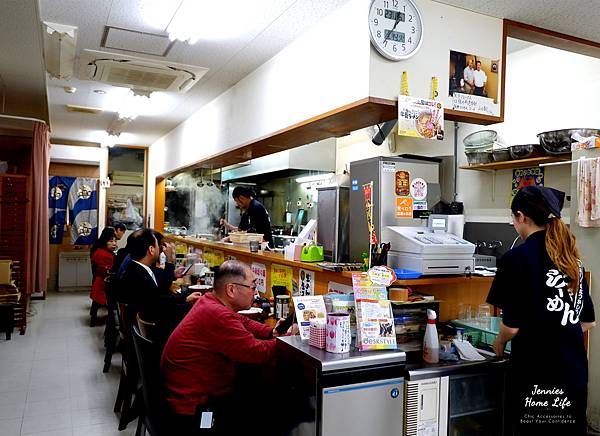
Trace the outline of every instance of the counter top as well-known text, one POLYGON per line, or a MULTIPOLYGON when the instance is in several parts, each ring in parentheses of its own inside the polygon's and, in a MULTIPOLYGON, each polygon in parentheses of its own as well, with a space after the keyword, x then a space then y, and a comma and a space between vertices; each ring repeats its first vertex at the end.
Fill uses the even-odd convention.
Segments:
MULTIPOLYGON (((352 279, 352 272, 334 272, 320 268, 314 263, 285 260, 283 253, 270 251, 265 251, 251 252, 247 246, 217 241, 210 241, 202 239, 165 234, 168 239, 183 243, 208 247, 212 249, 225 251, 243 256, 250 256, 258 262, 262 261, 275 263, 288 266, 301 268, 317 272, 326 272, 338 275, 344 278, 348 281, 352 279)), ((454 275, 452 276, 424 276, 418 279, 398 280, 393 285, 415 286, 422 285, 438 285, 463 283, 467 281, 472 283, 491 284, 494 277, 464 276, 466 275, 454 275)))
POLYGON ((315 368, 325 374, 329 372, 349 369, 353 370, 392 364, 398 364, 404 368, 404 377, 408 380, 416 380, 478 372, 503 371, 508 360, 489 357, 482 361, 466 361, 462 360, 450 362, 441 362, 434 364, 425 363, 420 358, 420 352, 415 354, 411 353, 412 357, 416 357, 413 362, 407 361, 407 354, 399 350, 388 350, 360 351, 353 347, 349 353, 338 354, 325 351, 309 345, 307 341, 303 341, 297 336, 286 336, 277 338, 277 347, 280 352, 292 354, 294 358, 301 360, 307 365, 315 368))
POLYGON ((357 369, 366 367, 396 363, 403 364, 406 360, 406 353, 399 350, 389 350, 359 351, 353 345, 350 352, 341 354, 331 353, 326 351, 309 345, 307 341, 302 341, 299 336, 286 336, 277 338, 277 347, 285 351, 295 353, 308 364, 318 369, 324 373, 332 371, 347 369, 357 369))

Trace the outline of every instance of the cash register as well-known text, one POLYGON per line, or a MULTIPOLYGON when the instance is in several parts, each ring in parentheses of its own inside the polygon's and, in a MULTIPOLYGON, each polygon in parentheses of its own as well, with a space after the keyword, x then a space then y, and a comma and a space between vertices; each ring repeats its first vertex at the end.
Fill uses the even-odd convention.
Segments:
POLYGON ((448 227, 453 228, 453 222, 449 215, 431 215, 428 219, 428 227, 410 227, 394 226, 384 227, 382 233, 382 240, 391 243, 391 247, 388 253, 388 267, 415 270, 425 275, 444 274, 461 274, 472 272, 474 268, 474 257, 475 245, 450 232, 448 227))

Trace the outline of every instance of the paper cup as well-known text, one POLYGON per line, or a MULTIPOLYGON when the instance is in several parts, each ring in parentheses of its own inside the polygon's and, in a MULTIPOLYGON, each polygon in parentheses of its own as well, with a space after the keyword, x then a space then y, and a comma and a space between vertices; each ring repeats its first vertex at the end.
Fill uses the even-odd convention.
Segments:
POLYGON ((350 327, 350 315, 343 313, 331 313, 327 315, 326 340, 326 351, 334 353, 346 353, 350 351, 351 336, 350 327))

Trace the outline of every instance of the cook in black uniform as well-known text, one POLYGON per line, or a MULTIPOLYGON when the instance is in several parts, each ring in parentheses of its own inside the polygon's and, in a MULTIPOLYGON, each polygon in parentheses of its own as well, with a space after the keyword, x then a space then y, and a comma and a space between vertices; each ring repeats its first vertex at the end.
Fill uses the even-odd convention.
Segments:
POLYGON ((270 247, 273 247, 271 225, 269 215, 264 206, 258 201, 254 197, 253 191, 249 188, 242 186, 238 186, 232 191, 232 196, 236 204, 243 212, 240 223, 238 227, 232 225, 223 218, 220 223, 225 226, 228 230, 239 231, 237 230, 260 233, 263 234, 263 239, 268 242, 270 247))
POLYGON ((486 301, 502 309, 502 320, 500 332, 494 344, 494 350, 498 356, 503 354, 506 342, 511 340, 509 405, 514 407, 512 423, 516 435, 567 433, 571 436, 586 434, 586 417, 588 362, 583 340, 583 332, 595 326, 594 309, 573 235, 560 218, 565 193, 550 188, 528 186, 518 192, 511 205, 513 225, 524 243, 506 253, 499 261, 497 273, 486 301))

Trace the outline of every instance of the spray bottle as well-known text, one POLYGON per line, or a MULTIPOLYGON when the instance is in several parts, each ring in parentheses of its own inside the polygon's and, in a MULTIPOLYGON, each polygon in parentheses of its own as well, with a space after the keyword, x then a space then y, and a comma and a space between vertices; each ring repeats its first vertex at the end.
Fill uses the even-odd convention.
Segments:
POLYGON ((437 363, 439 360, 439 342, 436 325, 436 312, 430 309, 427 309, 427 324, 425 333, 424 337, 423 348, 423 360, 428 363, 437 363))

